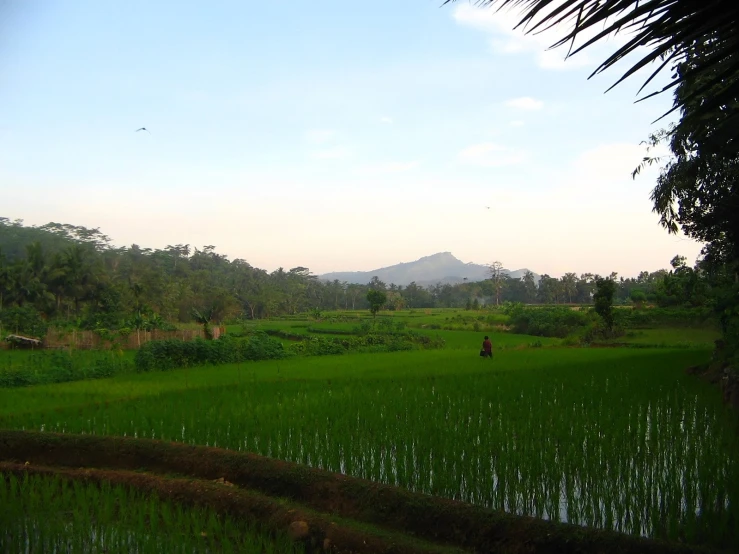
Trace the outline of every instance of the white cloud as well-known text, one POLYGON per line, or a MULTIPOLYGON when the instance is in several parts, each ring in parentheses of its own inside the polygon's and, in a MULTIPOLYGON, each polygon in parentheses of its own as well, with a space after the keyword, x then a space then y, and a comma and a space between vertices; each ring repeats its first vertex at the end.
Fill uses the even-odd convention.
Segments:
POLYGON ((521 127, 525 125, 525 122, 520 120, 514 120, 509 123, 510 126, 515 127, 521 127))
MULTIPOLYGON (((490 42, 493 51, 503 54, 533 54, 539 67, 552 70, 573 69, 594 64, 594 60, 590 55, 595 49, 604 48, 600 45, 594 45, 566 60, 564 59, 570 46, 566 45, 552 50, 548 49, 570 31, 574 22, 541 32, 535 31, 527 35, 524 26, 515 29, 525 13, 517 7, 507 10, 496 10, 489 7, 478 7, 468 4, 461 4, 453 11, 453 17, 458 24, 476 29, 491 35, 490 42)), ((599 27, 582 35, 575 43, 576 47, 583 44, 602 29, 599 27)), ((617 45, 623 44, 629 39, 626 33, 607 38, 617 45)))
POLYGON ((311 143, 316 144, 322 144, 327 142, 336 137, 336 133, 334 130, 326 129, 314 129, 312 130, 306 131, 304 136, 305 140, 311 143))
POLYGON ((472 165, 476 165, 486 167, 499 167, 518 164, 524 161, 525 157, 524 153, 493 143, 487 142, 469 146, 464 149, 458 154, 458 158, 461 162, 472 165))
POLYGON ((391 124, 393 123, 393 119, 391 117, 387 116, 383 116, 382 118, 381 116, 380 122, 386 124, 391 124))
POLYGON ((330 148, 313 152, 312 157, 319 159, 340 159, 348 157, 351 154, 348 148, 341 146, 336 147, 330 148))
POLYGON ((539 110, 545 105, 542 101, 534 99, 530 97, 522 97, 518 98, 512 99, 504 103, 506 106, 518 109, 533 111, 534 110, 539 110))
POLYGON ((410 161, 408 162, 394 162, 372 166, 368 166, 361 169, 359 173, 366 174, 389 173, 395 173, 408 171, 417 168, 421 163, 417 161, 410 161))

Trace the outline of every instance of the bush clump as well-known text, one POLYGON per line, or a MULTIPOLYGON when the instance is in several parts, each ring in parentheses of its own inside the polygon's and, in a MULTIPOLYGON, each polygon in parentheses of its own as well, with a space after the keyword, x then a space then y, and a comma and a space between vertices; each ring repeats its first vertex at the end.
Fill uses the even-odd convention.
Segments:
POLYGON ((510 328, 515 333, 546 337, 564 338, 575 333, 593 323, 593 316, 589 312, 574 310, 564 307, 541 307, 531 308, 518 305, 510 310, 510 328))
POLYGON ((166 370, 203 365, 216 365, 246 361, 251 361, 283 358, 286 354, 281 342, 260 331, 256 331, 244 340, 227 335, 215 340, 206 340, 200 338, 187 342, 174 339, 148 342, 137 351, 135 358, 135 367, 138 372, 143 372, 155 370, 166 370))
POLYGON ((431 337, 410 331, 406 331, 402 333, 375 333, 351 337, 305 337, 305 339, 290 345, 291 352, 304 355, 331 355, 344 354, 350 352, 392 352, 408 350, 441 348, 445 345, 443 339, 431 337))
POLYGON ((648 308, 620 309, 614 310, 614 320, 618 326, 633 328, 647 328, 662 325, 674 327, 717 327, 718 323, 714 311, 709 307, 697 307, 693 308, 648 308))
POLYGON ((131 369, 130 360, 126 360, 115 352, 82 352, 74 353, 67 351, 56 351, 39 353, 20 362, 0 370, 0 388, 10 388, 77 381, 81 380, 105 378, 127 371, 131 369))
POLYGON ((12 334, 18 334, 35 338, 43 338, 46 334, 48 330, 48 325, 40 313, 34 308, 27 305, 22 307, 13 307, 0 310, 0 326, 6 332, 12 334))

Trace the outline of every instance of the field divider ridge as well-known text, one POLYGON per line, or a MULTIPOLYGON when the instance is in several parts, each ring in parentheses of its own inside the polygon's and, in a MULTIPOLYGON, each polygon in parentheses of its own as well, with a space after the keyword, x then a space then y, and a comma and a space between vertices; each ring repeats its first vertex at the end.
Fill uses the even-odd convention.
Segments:
POLYGON ((27 467, 44 466, 151 472, 157 474, 185 476, 208 482, 223 479, 253 493, 299 503, 309 510, 379 527, 433 543, 478 552, 529 553, 581 553, 585 552, 665 554, 718 552, 708 548, 639 537, 603 530, 515 515, 453 500, 410 491, 400 488, 253 454, 203 446, 128 437, 60 434, 34 431, 0 430, 0 461, 13 462, 27 467))

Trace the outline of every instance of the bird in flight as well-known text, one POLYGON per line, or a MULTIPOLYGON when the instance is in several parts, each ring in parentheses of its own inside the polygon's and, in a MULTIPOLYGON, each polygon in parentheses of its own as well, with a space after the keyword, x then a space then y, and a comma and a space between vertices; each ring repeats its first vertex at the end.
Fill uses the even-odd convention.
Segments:
POLYGON ((134 132, 144 131, 149 132, 147 133, 151 134, 149 130, 144 127, 138 129, 134 132))
POLYGON ((486 209, 490 209, 490 207, 488 206, 486 206, 486 209))

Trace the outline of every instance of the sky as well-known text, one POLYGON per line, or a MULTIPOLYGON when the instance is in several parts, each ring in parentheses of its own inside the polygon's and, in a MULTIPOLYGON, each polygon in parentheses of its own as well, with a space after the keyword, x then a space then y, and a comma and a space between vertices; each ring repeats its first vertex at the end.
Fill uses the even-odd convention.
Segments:
POLYGON ((631 172, 644 156, 643 140, 670 120, 653 122, 672 107, 669 94, 636 103, 644 71, 605 93, 629 66, 628 60, 588 80, 593 69, 629 37, 617 36, 564 60, 567 48, 547 49, 562 33, 561 29, 534 36, 515 29, 518 11, 496 12, 464 1, 445 5, 439 0, 242 2, 50 0, 0 0, 0 215, 38 226, 51 221, 102 229, 116 244, 160 248, 170 244, 215 245, 218 252, 268 270, 305 266, 316 274, 334 271, 367 271, 448 250, 464 262, 489 263, 498 259, 508 269, 528 268, 555 276, 568 272, 632 275, 665 267, 676 253, 695 261, 702 245, 662 230, 648 200, 658 174, 654 168, 632 180, 631 172))

